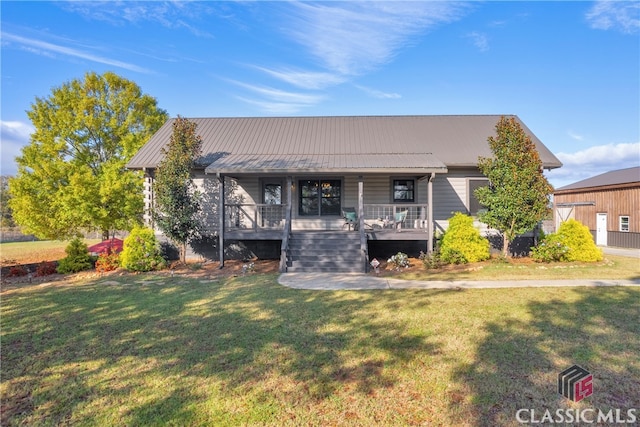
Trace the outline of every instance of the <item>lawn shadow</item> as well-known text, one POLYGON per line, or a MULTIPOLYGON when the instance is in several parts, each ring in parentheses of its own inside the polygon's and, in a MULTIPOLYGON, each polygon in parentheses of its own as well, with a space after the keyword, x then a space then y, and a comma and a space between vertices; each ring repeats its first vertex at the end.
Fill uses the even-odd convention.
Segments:
MULTIPOLYGON (((74 286, 62 286, 12 294, 4 300, 2 342, 3 354, 2 425, 71 423, 96 416, 100 409, 96 402, 106 401, 105 408, 122 401, 123 408, 109 422, 120 425, 157 424, 168 420, 176 424, 205 424, 213 420, 194 420, 193 405, 202 398, 194 391, 203 386, 222 389, 225 393, 239 396, 234 419, 223 413, 218 421, 231 424, 260 422, 271 407, 293 407, 330 399, 337 393, 372 394, 393 386, 396 380, 387 367, 408 362, 421 355, 439 352, 439 346, 434 338, 422 331, 410 330, 404 320, 379 315, 379 293, 321 292, 294 290, 278 286, 272 274, 211 281, 141 275, 124 278, 112 278, 74 286), (180 386, 173 385, 170 378, 180 378, 180 386)), ((422 306, 428 305, 428 293, 423 292, 422 306)), ((394 292, 388 292, 389 304, 394 304, 394 292)))
POLYGON ((507 317, 498 322, 486 324, 486 336, 478 346, 473 363, 459 366, 454 375, 458 387, 454 394, 462 397, 451 400, 450 411, 454 419, 481 426, 504 426, 517 425, 516 412, 523 408, 536 410, 539 420, 545 410, 550 410, 553 415, 558 408, 597 408, 606 411, 618 408, 640 408, 640 295, 637 289, 621 287, 575 288, 575 298, 568 299, 530 302, 526 307, 530 319, 507 317), (557 393, 557 377, 560 372, 576 363, 594 375, 594 394, 578 403, 572 402, 557 393))

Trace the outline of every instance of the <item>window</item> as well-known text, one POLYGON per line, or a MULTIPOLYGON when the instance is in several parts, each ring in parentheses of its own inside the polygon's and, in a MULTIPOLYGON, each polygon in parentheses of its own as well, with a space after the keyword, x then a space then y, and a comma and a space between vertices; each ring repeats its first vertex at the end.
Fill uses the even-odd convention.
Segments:
POLYGON ((340 215, 341 211, 341 184, 340 180, 299 180, 299 216, 315 216, 340 215))
POLYGON ((620 216, 619 219, 619 231, 624 232, 629 232, 629 216, 620 216))
POLYGON ((475 195, 475 190, 481 187, 488 186, 490 182, 486 179, 468 179, 468 202, 469 215, 476 216, 480 210, 484 209, 484 206, 480 204, 475 195))
POLYGON ((415 201, 415 194, 414 190, 415 186, 415 181, 412 179, 393 179, 393 202, 404 202, 409 203, 415 201))
POLYGON ((263 204, 282 204, 282 185, 275 183, 268 183, 264 184, 263 191, 263 204))

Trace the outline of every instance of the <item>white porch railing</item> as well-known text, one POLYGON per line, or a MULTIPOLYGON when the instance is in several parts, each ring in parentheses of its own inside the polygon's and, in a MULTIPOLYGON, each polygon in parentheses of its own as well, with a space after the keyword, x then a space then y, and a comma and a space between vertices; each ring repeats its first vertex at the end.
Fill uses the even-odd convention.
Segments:
MULTIPOLYGON (((427 204, 363 204, 365 230, 379 231, 404 229, 428 232, 428 213, 427 204)), ((287 204, 225 204, 225 230, 229 231, 244 230, 258 231, 263 230, 284 230, 287 204)), ((339 230, 343 222, 336 220, 334 229, 339 230)), ((326 227, 331 223, 323 220, 321 226, 326 227)), ((304 218, 303 221, 312 222, 314 218, 304 218)))
POLYGON ((225 204, 225 225, 226 230, 252 230, 256 231, 261 230, 282 230, 285 224, 285 215, 286 205, 282 204, 225 204))
POLYGON ((428 204, 364 204, 364 220, 365 228, 375 230, 396 229, 400 228, 413 230, 428 231, 428 204))

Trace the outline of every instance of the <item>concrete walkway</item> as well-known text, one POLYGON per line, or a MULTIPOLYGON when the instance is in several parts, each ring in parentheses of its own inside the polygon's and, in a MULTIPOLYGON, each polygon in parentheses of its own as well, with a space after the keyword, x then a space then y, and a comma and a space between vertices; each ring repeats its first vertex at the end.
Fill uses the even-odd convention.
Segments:
MULTIPOLYGON (((521 280, 499 281, 424 281, 404 280, 359 273, 284 273, 279 276, 278 281, 281 285, 296 289, 319 290, 364 290, 387 289, 466 289, 499 288, 546 287, 574 287, 585 286, 589 287, 602 286, 640 286, 640 279, 630 280, 601 280, 583 279, 561 280, 521 280)), ((602 247, 604 253, 636 258, 640 258, 640 250, 608 247, 602 247)), ((640 260, 638 265, 640 274, 640 260)))
POLYGON ((278 281, 281 285, 296 289, 319 290, 365 290, 388 289, 466 289, 499 288, 544 287, 570 287, 585 286, 589 287, 602 286, 640 286, 640 280, 528 280, 496 281, 424 281, 404 280, 358 273, 284 273, 279 276, 278 281))

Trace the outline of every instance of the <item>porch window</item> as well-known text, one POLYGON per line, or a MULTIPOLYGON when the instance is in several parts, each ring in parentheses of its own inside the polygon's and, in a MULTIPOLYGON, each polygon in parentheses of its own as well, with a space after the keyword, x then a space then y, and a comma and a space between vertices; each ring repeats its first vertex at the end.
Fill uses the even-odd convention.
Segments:
POLYGON ((620 216, 619 219, 619 231, 622 232, 629 232, 629 221, 630 217, 628 216, 620 216))
POLYGON ((268 183, 264 184, 263 191, 263 204, 282 204, 282 185, 278 183, 268 183))
POLYGON ((299 180, 299 216, 317 216, 340 215, 341 211, 341 180, 299 180))
POLYGON ((490 181, 486 179, 468 179, 468 204, 469 214, 472 216, 477 216, 479 211, 486 208, 482 205, 481 205, 475 195, 475 190, 481 187, 488 186, 490 181))
POLYGON ((393 179, 393 201, 403 203, 401 202, 411 203, 415 201, 415 180, 411 179, 393 179))

